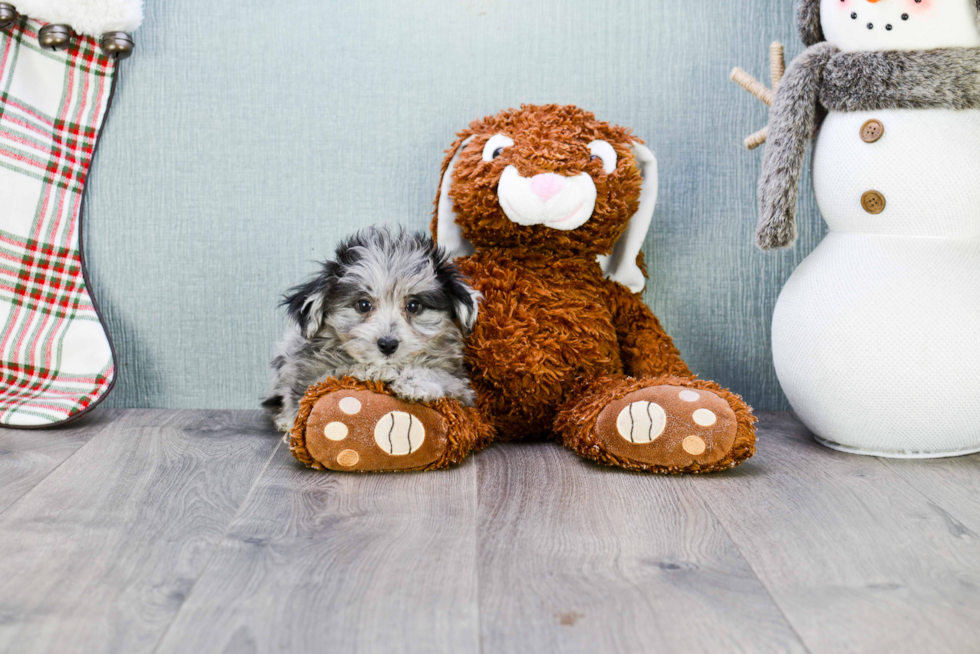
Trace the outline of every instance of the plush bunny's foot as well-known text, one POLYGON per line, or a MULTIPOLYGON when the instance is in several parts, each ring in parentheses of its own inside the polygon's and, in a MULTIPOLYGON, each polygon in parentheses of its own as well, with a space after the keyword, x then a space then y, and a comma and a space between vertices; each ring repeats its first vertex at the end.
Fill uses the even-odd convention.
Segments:
POLYGON ((426 404, 404 402, 379 387, 372 391, 362 387, 374 385, 346 380, 330 380, 311 388, 301 405, 301 410, 291 434, 291 450, 296 458, 313 468, 361 472, 406 471, 440 469, 458 462, 483 440, 488 440, 486 431, 482 430, 475 411, 461 406, 454 400, 443 399, 426 404))
POLYGON ((639 390, 609 404, 600 414, 596 425, 597 435, 608 453, 616 457, 641 464, 685 468, 695 464, 703 466, 713 464, 725 457, 733 446, 737 427, 734 412, 722 398, 708 391, 698 391, 676 386, 658 386, 639 390))
POLYGON ((564 430, 566 444, 583 456, 599 462, 635 470, 672 473, 713 471, 732 467, 754 453, 754 418, 741 399, 721 389, 711 388, 710 383, 690 380, 689 384, 667 383, 646 386, 639 380, 619 380, 613 387, 587 393, 582 402, 568 407, 555 425, 564 430))

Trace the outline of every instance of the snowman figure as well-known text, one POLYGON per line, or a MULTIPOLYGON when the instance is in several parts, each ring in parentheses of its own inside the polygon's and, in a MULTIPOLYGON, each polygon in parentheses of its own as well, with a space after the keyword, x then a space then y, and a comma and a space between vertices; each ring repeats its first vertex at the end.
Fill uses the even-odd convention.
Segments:
POLYGON ((782 75, 774 63, 774 93, 751 79, 737 80, 772 105, 768 129, 750 137, 749 146, 767 142, 759 188, 760 218, 756 240, 762 249, 786 247, 796 239, 795 216, 799 178, 808 142, 816 135, 811 166, 815 198, 830 231, 816 249, 801 263, 782 290, 774 312, 772 330, 774 362, 779 381, 797 415, 823 445, 848 452, 899 457, 953 456, 980 451, 980 183, 980 0, 800 0, 800 31, 807 48, 782 75))

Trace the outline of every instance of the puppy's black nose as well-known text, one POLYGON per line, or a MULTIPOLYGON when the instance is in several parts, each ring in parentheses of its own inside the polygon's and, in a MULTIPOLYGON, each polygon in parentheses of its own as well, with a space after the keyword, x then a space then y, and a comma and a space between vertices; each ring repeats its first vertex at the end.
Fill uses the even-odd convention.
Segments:
POLYGON ((377 343, 379 350, 386 355, 391 355, 398 349, 399 341, 392 337, 384 337, 379 339, 377 343))

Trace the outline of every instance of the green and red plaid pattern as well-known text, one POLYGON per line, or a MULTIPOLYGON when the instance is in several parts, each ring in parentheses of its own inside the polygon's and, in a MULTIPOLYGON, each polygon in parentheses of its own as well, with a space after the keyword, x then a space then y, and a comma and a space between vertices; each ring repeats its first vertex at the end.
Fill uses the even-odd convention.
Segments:
POLYGON ((0 32, 0 425, 26 427, 53 425, 71 419, 103 399, 114 381, 113 351, 86 285, 79 239, 81 205, 86 178, 112 93, 115 65, 91 38, 75 35, 68 51, 50 52, 38 47, 37 32, 45 24, 25 18, 0 32))

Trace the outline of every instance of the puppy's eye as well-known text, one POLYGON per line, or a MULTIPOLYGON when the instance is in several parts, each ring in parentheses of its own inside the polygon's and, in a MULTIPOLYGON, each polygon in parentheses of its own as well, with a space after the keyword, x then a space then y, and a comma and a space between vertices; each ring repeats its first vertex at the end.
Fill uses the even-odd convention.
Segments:
POLYGON ((410 300, 406 306, 406 311, 410 314, 416 315, 421 312, 422 308, 421 303, 417 300, 410 300))
POLYGON ((617 155, 614 149, 608 142, 601 140, 594 140, 588 146, 591 153, 590 162, 599 159, 603 162, 603 169, 606 174, 612 173, 615 169, 617 164, 617 155))
POLYGON ((503 134, 496 134, 488 140, 484 147, 482 156, 483 160, 488 162, 500 156, 505 148, 509 147, 514 145, 514 141, 509 137, 503 134))
POLYGON ((361 299, 357 302, 356 307, 357 311, 363 314, 369 313, 373 309, 373 305, 370 301, 361 299))

